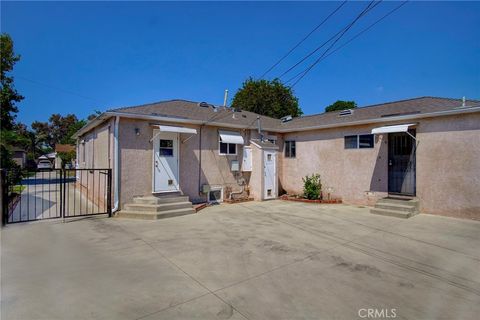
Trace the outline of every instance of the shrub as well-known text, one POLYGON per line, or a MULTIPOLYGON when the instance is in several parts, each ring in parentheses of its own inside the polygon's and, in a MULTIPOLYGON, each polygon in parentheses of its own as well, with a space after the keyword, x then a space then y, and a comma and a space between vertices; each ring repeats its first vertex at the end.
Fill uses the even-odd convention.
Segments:
POLYGON ((303 177, 302 179, 304 183, 303 191, 304 193, 304 197, 310 200, 314 200, 322 198, 321 197, 321 190, 322 186, 320 176, 319 174, 313 174, 310 176, 307 175, 304 179, 303 177))

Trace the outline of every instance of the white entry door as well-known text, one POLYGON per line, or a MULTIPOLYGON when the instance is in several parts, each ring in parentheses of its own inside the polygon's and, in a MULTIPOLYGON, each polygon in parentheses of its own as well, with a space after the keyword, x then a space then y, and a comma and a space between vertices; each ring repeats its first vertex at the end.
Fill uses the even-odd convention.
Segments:
POLYGON ((277 182, 276 163, 276 151, 270 151, 264 150, 264 191, 263 189, 264 194, 263 199, 269 199, 276 198, 277 196, 276 186, 277 182))
POLYGON ((153 192, 168 192, 179 191, 179 154, 178 133, 166 132, 161 132, 154 130, 153 151, 153 192))

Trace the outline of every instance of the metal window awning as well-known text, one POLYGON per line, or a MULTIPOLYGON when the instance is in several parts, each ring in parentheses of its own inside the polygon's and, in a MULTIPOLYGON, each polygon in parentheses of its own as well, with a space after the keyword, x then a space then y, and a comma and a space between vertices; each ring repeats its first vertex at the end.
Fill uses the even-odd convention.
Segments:
POLYGON ((161 131, 159 132, 167 132, 182 133, 193 134, 197 134, 197 130, 192 128, 180 127, 175 126, 159 125, 155 125, 153 126, 157 128, 161 131))
POLYGON ((169 132, 180 133, 193 134, 197 134, 197 130, 192 128, 180 127, 175 126, 159 125, 151 125, 159 130, 159 132, 153 136, 150 140, 151 143, 161 132, 169 132))
POLYGON ((402 124, 400 125, 385 126, 372 129, 371 133, 374 134, 393 133, 404 132, 408 132, 409 127, 417 125, 415 124, 402 124))
POLYGON ((219 130, 220 141, 224 143, 239 144, 244 144, 244 140, 242 136, 239 132, 219 130))

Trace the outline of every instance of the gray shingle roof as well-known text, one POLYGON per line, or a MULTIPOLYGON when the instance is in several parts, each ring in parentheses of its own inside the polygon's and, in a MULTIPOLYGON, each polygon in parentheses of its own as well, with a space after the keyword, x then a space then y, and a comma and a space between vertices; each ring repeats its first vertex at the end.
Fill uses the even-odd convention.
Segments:
MULTIPOLYGON (((305 116, 294 118, 292 121, 281 124, 279 128, 288 129, 295 129, 323 125, 341 125, 345 123, 366 120, 371 120, 381 118, 385 118, 386 122, 391 117, 405 115, 422 114, 441 111, 451 110, 462 106, 462 99, 457 99, 430 97, 422 97, 367 106, 351 110, 353 111, 351 115, 340 116, 340 112, 331 112, 305 116)), ((466 100, 466 106, 480 105, 480 101, 476 100, 466 100)))
MULTIPOLYGON (((434 112, 451 110, 462 107, 462 99, 456 99, 433 97, 421 97, 411 99, 385 103, 358 108, 353 110, 351 115, 341 116, 339 112, 331 112, 299 117, 284 123, 277 119, 261 116, 261 123, 262 129, 274 131, 279 130, 294 131, 316 126, 341 125, 346 123, 384 118, 386 121, 394 116, 422 114, 434 112)), ((215 108, 211 105, 203 106, 196 102, 181 100, 171 100, 136 106, 113 109, 108 111, 137 115, 146 115, 161 116, 200 121, 210 123, 241 126, 247 128, 257 128, 257 114, 247 111, 233 112, 231 108, 219 107, 215 108)), ((480 100, 466 100, 466 106, 480 106, 480 100)))
MULTIPOLYGON (((137 106, 120 108, 107 110, 111 112, 117 112, 130 114, 147 115, 171 117, 183 119, 187 119, 201 121, 207 123, 216 123, 243 126, 241 127, 257 128, 257 114, 247 111, 233 112, 232 108, 218 107, 214 108, 213 105, 207 104, 207 106, 200 106, 201 103, 184 100, 170 100, 137 106)), ((261 116, 261 126, 267 129, 272 129, 278 127, 279 120, 264 116, 261 116)))

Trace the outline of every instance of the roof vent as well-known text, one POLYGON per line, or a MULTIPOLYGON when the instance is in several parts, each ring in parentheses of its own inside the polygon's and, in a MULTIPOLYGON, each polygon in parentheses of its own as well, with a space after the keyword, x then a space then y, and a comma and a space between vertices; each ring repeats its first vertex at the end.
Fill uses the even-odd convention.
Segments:
POLYGON ((345 116, 350 115, 354 112, 353 111, 352 109, 345 109, 347 110, 343 110, 339 112, 339 116, 345 116))
POLYGON ((290 115, 286 115, 288 116, 285 116, 280 119, 282 123, 284 123, 292 120, 294 118, 290 115))
POLYGON ((205 108, 211 107, 209 106, 211 105, 206 102, 202 102, 198 103, 198 106, 201 107, 207 107, 205 108))

